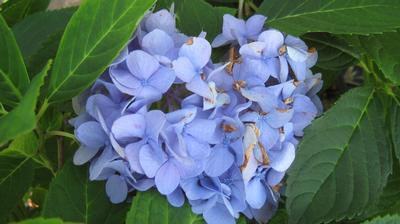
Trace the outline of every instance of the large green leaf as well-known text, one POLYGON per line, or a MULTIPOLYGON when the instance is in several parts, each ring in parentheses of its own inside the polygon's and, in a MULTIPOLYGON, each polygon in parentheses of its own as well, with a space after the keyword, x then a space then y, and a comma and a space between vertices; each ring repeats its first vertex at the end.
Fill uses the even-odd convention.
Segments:
POLYGON ((0 145, 20 135, 27 133, 31 131, 35 128, 36 124, 35 110, 38 97, 40 93, 40 89, 43 84, 51 63, 49 62, 45 67, 32 81, 26 93, 20 103, 11 111, 5 115, 0 118, 0 145))
POLYGON ((70 18, 75 10, 75 8, 67 8, 65 9, 39 12, 34 14, 27 17, 22 21, 13 26, 12 28, 17 42, 20 47, 22 54, 27 65, 29 62, 39 49, 43 48, 48 40, 54 35, 64 30, 70 18))
POLYGON ((266 0, 260 5, 259 12, 268 16, 267 25, 295 35, 298 35, 309 32, 327 32, 339 34, 363 34, 378 33, 386 31, 392 31, 396 28, 400 27, 400 18, 398 15, 400 8, 400 0, 315 0, 310 0, 306 1, 302 0, 283 1, 279 0, 266 0))
POLYGON ((56 218, 47 219, 40 217, 37 218, 31 219, 20 221, 22 222, 18 222, 18 224, 61 224, 65 223, 61 220, 62 219, 56 218))
POLYGON ((287 184, 287 207, 290 223, 319 223, 353 217, 374 203, 379 197, 386 183, 392 167, 391 162, 391 153, 384 125, 384 115, 381 103, 374 89, 366 87, 360 87, 349 91, 340 98, 335 106, 330 109, 324 116, 318 119, 307 129, 298 150, 296 159, 289 173, 287 184))
POLYGON ((23 94, 27 88, 29 84, 29 80, 27 72, 20 52, 17 44, 15 40, 12 31, 8 27, 1 15, 0 18, 0 83, 0 102, 8 105, 15 106, 21 99, 23 94))
POLYGON ((196 215, 191 212, 190 206, 186 202, 183 207, 178 208, 171 206, 166 199, 165 196, 160 195, 157 191, 153 190, 143 192, 138 192, 134 198, 132 205, 127 215, 126 223, 129 224, 173 224, 177 223, 194 224, 199 224, 204 223, 201 217, 196 215))
POLYGON ((382 217, 378 217, 369 221, 363 222, 363 224, 396 224, 400 223, 400 215, 396 214, 398 215, 389 215, 382 217))
POLYGON ((117 56, 126 44, 132 35, 134 30, 147 10, 154 4, 155 0, 121 0, 117 1, 99 0, 88 0, 83 3, 72 17, 66 29, 61 41, 55 60, 54 66, 51 77, 48 95, 50 102, 66 100, 71 98, 90 86, 95 80, 117 56))
POLYGON ((12 26, 16 23, 21 20, 26 16, 33 13, 40 11, 45 10, 49 4, 50 0, 9 0, 3 4, 1 13, 6 20, 9 25, 12 26))
POLYGON ((0 196, 1 200, 0 207, 0 223, 8 216, 11 211, 20 201, 24 195, 27 190, 28 190, 33 179, 34 171, 34 164, 30 158, 16 153, 4 152, 0 152, 0 196))
POLYGON ((398 50, 400 47, 400 31, 396 31, 398 32, 393 32, 374 35, 364 37, 360 37, 360 42, 363 48, 367 53, 375 62, 379 67, 387 79, 400 86, 400 54, 398 50))
POLYGON ((112 204, 106 195, 104 182, 96 181, 90 181, 87 166, 78 167, 72 164, 72 162, 68 162, 52 181, 47 196, 42 213, 44 217, 58 217, 65 221, 85 223, 86 224, 108 223, 112 224, 117 223, 122 223, 125 218, 125 214, 128 208, 128 204, 124 203, 120 204, 112 204))
POLYGON ((176 10, 178 27, 182 32, 188 35, 197 36, 203 31, 207 32, 206 38, 211 42, 218 34, 222 32, 223 14, 235 14, 236 10, 232 8, 222 7, 214 7, 208 3, 203 0, 182 0, 177 6, 176 10))
POLYGON ((390 122, 390 128, 393 145, 396 156, 399 160, 400 162, 400 105, 399 105, 395 103, 394 104, 392 107, 391 117, 390 122))

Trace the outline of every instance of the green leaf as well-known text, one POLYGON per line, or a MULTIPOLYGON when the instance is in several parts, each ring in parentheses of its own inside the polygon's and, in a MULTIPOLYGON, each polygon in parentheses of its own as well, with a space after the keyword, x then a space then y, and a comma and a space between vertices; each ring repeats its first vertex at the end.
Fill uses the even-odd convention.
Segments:
POLYGON ((50 0, 10 0, 8 1, 2 5, 2 14, 5 19, 10 26, 12 26, 22 19, 26 16, 33 13, 40 11, 45 10, 49 4, 50 0))
POLYGON ((287 224, 288 222, 288 215, 286 211, 287 210, 282 209, 278 209, 278 210, 271 219, 268 223, 271 224, 287 224))
POLYGON ((379 67, 387 79, 396 84, 400 86, 400 55, 398 51, 400 47, 400 29, 396 32, 386 33, 382 34, 372 35, 364 37, 360 37, 360 42, 363 48, 366 52, 373 60, 379 67))
POLYGON ((186 202, 183 207, 178 208, 171 206, 166 199, 166 198, 154 190, 150 190, 145 192, 138 192, 134 198, 132 205, 127 215, 126 224, 134 224, 138 223, 143 224, 173 224, 178 223, 193 224, 197 224, 204 223, 201 217, 196 215, 191 212, 190 206, 186 202))
POLYGON ((393 143, 394 150, 397 158, 400 162, 400 105, 396 104, 395 103, 392 107, 392 111, 390 114, 391 118, 390 123, 390 127, 391 135, 393 143))
POLYGON ((206 38, 211 42, 218 34, 222 32, 223 14, 235 14, 236 10, 232 8, 222 7, 214 7, 208 3, 203 0, 182 0, 177 3, 176 9, 178 28, 184 33, 188 35, 197 36, 203 31, 207 32, 206 38))
POLYGON ((324 82, 324 89, 329 88, 334 81, 339 77, 341 77, 350 66, 354 65, 359 57, 358 52, 354 49, 346 42, 338 37, 327 33, 309 33, 301 37, 307 44, 308 46, 316 48, 318 53, 318 60, 316 65, 312 69, 314 73, 322 73, 322 78, 324 82))
POLYGON ((0 101, 6 105, 15 106, 22 98, 22 96, 29 84, 29 80, 28 76, 20 51, 16 42, 14 38, 13 34, 2 17, 0 16, 0 81, 0 101))
POLYGON ((267 0, 262 3, 258 12, 268 16, 267 25, 281 30, 294 35, 298 35, 310 32, 328 32, 338 34, 362 34, 379 33, 387 31, 392 31, 400 26, 400 17, 397 16, 400 9, 400 0, 323 0, 308 0, 310 1, 298 0, 285 1, 277 0, 267 0))
POLYGON ((34 164, 30 158, 26 157, 14 152, 13 153, 7 152, 0 152, 0 196, 1 200, 0 207, 0 222, 6 218, 13 209, 20 201, 24 195, 27 190, 28 190, 33 179, 34 171, 34 164))
POLYGON ((65 221, 85 223, 85 224, 98 223, 122 223, 125 218, 125 214, 128 208, 128 204, 124 203, 118 204, 112 204, 106 195, 104 182, 96 181, 90 181, 88 178, 89 175, 87 166, 83 166, 79 167, 72 164, 72 162, 68 162, 52 181, 47 196, 42 212, 44 217, 58 217, 65 221))
POLYGON ((286 191, 287 201, 286 205, 289 216, 289 223, 319 223, 353 217, 372 205, 378 199, 386 184, 388 175, 391 171, 391 152, 388 142, 388 138, 384 124, 384 114, 381 103, 374 89, 367 87, 353 89, 343 95, 331 109, 322 117, 318 119, 307 129, 304 137, 300 143, 295 162, 289 172, 286 191))
POLYGON ((117 1, 97 0, 88 0, 83 3, 72 17, 66 29, 61 41, 55 60, 50 81, 48 96, 50 102, 61 101, 69 99, 78 94, 90 86, 96 79, 117 56, 119 52, 123 49, 132 35, 134 30, 147 10, 154 4, 155 0, 121 0, 117 1))
POLYGON ((39 218, 30 219, 19 222, 17 223, 20 224, 63 224, 63 221, 61 219, 57 218, 46 219, 42 217, 37 217, 39 218))
POLYGON ((38 138, 36 136, 34 132, 29 132, 29 133, 22 135, 21 135, 13 140, 5 151, 16 152, 20 153, 25 156, 30 157, 35 155, 39 144, 38 138))
POLYGON ((400 215, 389 215, 382 217, 378 217, 374 219, 369 221, 363 222, 363 224, 396 224, 400 223, 400 215))
POLYGON ((51 63, 49 62, 42 71, 32 81, 25 95, 19 104, 11 111, 5 115, 0 118, 0 133, 2 133, 0 136, 0 145, 20 135, 27 133, 31 131, 35 128, 36 124, 35 110, 38 97, 40 93, 40 89, 43 84, 51 63))
MULTIPOLYGON (((32 56, 36 54, 39 50, 45 46, 46 42, 54 35, 58 33, 63 32, 68 22, 72 15, 75 11, 75 8, 67 8, 65 9, 39 12, 34 14, 27 17, 22 21, 18 23, 14 26, 12 28, 17 42, 20 47, 22 54, 26 64, 29 64, 29 61, 32 60, 32 56)), ((58 39, 56 49, 60 39, 58 39)), ((45 62, 48 60, 47 58, 45 62)))

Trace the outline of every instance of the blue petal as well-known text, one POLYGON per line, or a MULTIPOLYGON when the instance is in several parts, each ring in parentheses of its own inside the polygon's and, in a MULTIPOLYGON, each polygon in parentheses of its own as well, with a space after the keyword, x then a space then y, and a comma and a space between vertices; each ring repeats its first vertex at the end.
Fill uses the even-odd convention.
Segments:
POLYGON ((185 202, 185 198, 183 193, 181 189, 182 188, 177 188, 175 191, 170 194, 167 195, 168 202, 173 206, 175 207, 179 207, 183 206, 184 202, 185 202))
POLYGON ((247 36, 254 38, 261 32, 264 26, 267 17, 266 17, 262 15, 254 15, 247 19, 246 24, 246 32, 247 36))
POLYGON ((98 122, 93 121, 89 121, 82 124, 75 130, 75 134, 78 140, 83 144, 92 148, 99 148, 105 144, 107 138, 108 138, 101 126, 98 122))
POLYGON ((163 68, 160 69, 149 78, 148 83, 150 85, 158 90, 159 92, 164 93, 170 88, 173 83, 175 79, 175 74, 172 69, 163 67, 163 68))
POLYGON ((264 185, 259 177, 256 177, 249 181, 249 182, 246 186, 246 200, 251 207, 257 209, 261 208, 264 204, 266 200, 267 196, 267 193, 264 185))
POLYGON ((240 49, 239 51, 240 55, 245 56, 243 57, 248 57, 251 59, 261 59, 263 52, 267 45, 263 42, 257 41, 256 42, 252 42, 248 44, 243 45, 240 49))
POLYGON ((77 151, 75 153, 73 159, 73 163, 76 165, 81 165, 87 162, 94 157, 99 150, 99 148, 92 148, 82 145, 81 145, 77 151))
POLYGON ((235 224, 235 218, 230 214, 228 210, 224 205, 220 203, 215 203, 217 204, 213 207, 207 210, 203 213, 203 216, 205 220, 208 224, 222 224, 220 223, 227 224, 235 224))
POLYGON ((239 35, 244 35, 246 32, 246 28, 245 23, 244 21, 233 16, 228 14, 225 14, 223 17, 223 35, 229 40, 233 40, 237 39, 239 35))
POLYGON ((193 37, 190 41, 186 42, 181 48, 179 52, 179 56, 188 58, 194 66, 195 69, 198 70, 202 69, 209 61, 211 56, 211 46, 209 42, 206 39, 198 37, 193 37))
POLYGON ((275 150, 273 149, 268 152, 271 162, 270 164, 273 169, 279 172, 283 172, 287 170, 290 166, 294 160, 295 156, 295 149, 294 145, 288 142, 285 142, 280 150, 275 150))
POLYGON ((227 148, 223 147, 217 145, 217 146, 213 147, 210 155, 207 161, 205 169, 205 173, 211 177, 215 177, 219 176, 229 169, 233 163, 234 162, 234 158, 227 148))
POLYGON ((172 38, 165 32, 159 29, 155 29, 144 36, 142 40, 142 45, 143 49, 153 55, 165 55, 174 47, 174 43, 172 38))
POLYGON ((139 154, 139 158, 140 164, 143 169, 145 173, 149 178, 153 178, 156 174, 165 161, 166 160, 163 156, 158 154, 161 153, 157 151, 153 149, 153 148, 146 144, 141 147, 139 154))
POLYGON ((178 187, 180 180, 180 176, 179 172, 174 164, 168 161, 164 163, 158 171, 155 177, 155 181, 158 191, 162 194, 166 195, 170 194, 178 187))
POLYGON ((106 183, 106 192, 111 202, 115 204, 123 202, 126 198, 127 196, 128 188, 126 183, 123 179, 123 178, 117 175, 112 175, 114 176, 109 177, 106 183))
POLYGON ((159 67, 159 63, 154 57, 147 53, 143 51, 139 50, 135 50, 130 53, 127 57, 126 62, 130 72, 139 79, 142 80, 147 80, 153 73, 157 71, 159 67))
POLYGON ((126 115, 121 117, 115 121, 112 127, 112 132, 116 139, 116 140, 121 141, 132 138, 137 137, 143 137, 145 133, 145 131, 146 125, 144 116, 140 114, 132 114, 130 115, 126 115))
POLYGON ((150 32, 156 29, 160 29, 168 33, 176 32, 175 31, 176 29, 175 20, 174 16, 168 11, 164 9, 163 9, 159 11, 150 15, 150 16, 146 18, 145 22, 145 26, 148 32, 150 32))
POLYGON ((268 58, 272 57, 276 57, 279 56, 279 49, 284 43, 284 38, 283 34, 279 31, 272 29, 262 32, 258 38, 258 41, 261 41, 266 44, 263 52, 263 56, 268 58))
POLYGON ((163 127, 166 122, 166 117, 164 113, 162 111, 158 110, 152 110, 145 114, 146 128, 146 135, 150 138, 156 141, 158 141, 158 137, 163 127))
POLYGON ((176 60, 172 62, 174 71, 175 71, 177 77, 183 81, 185 82, 189 82, 197 75, 198 75, 192 63, 188 58, 184 57, 181 57, 176 60))
POLYGON ((141 148, 145 143, 144 141, 140 141, 138 142, 132 143, 127 145, 124 150, 131 169, 136 172, 142 174, 144 174, 143 168, 141 167, 139 157, 139 153, 141 148))

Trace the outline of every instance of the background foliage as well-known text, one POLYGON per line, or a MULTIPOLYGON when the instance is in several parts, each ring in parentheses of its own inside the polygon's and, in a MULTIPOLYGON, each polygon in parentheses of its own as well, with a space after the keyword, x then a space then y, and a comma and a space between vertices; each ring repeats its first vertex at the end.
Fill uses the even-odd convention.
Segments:
MULTIPOLYGON (((257 12, 269 16, 266 25, 300 37, 318 50, 319 59, 314 72, 322 72, 325 85, 321 94, 326 112, 308 128, 298 150, 296 159, 287 177, 285 192, 281 206, 271 223, 386 223, 400 223, 400 100, 400 16, 400 0, 264 0, 117 0, 86 0, 77 8, 46 11, 50 0, 8 0, 0 6, 0 222, 41 223, 57 224, 67 222, 98 223, 203 223, 202 219, 191 212, 187 204, 181 208, 171 207, 163 197, 152 191, 132 194, 130 202, 117 205, 111 204, 105 194, 103 182, 92 182, 88 180, 87 167, 75 167, 70 161, 77 144, 66 121, 73 116, 70 100, 92 84, 120 52, 144 15, 155 3, 157 8, 170 8, 173 1, 179 30, 191 35, 197 35, 205 29, 208 33, 207 37, 210 41, 221 31, 222 16, 227 13, 247 17, 257 12)), ((242 217, 238 223, 252 223, 242 217)))

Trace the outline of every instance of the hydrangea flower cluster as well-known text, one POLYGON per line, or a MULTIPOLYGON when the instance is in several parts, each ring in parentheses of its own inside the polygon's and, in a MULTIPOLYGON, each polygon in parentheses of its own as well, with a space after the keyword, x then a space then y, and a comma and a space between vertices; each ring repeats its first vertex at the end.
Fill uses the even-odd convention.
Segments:
POLYGON ((130 43, 91 88, 74 100, 74 108, 79 115, 70 122, 75 128, 75 134, 81 145, 74 155, 73 162, 78 165, 90 162, 90 180, 106 180, 106 191, 112 203, 124 202, 129 192, 136 190, 145 191, 153 187, 166 196, 170 204, 178 207, 183 205, 186 197, 195 213, 202 214, 207 223, 234 223, 241 213, 260 222, 266 222, 277 209, 281 183, 285 173, 295 158, 296 147, 305 127, 323 110, 317 94, 322 85, 321 74, 313 75, 310 69, 316 62, 317 56, 315 49, 309 49, 303 41, 274 29, 264 29, 265 16, 255 15, 244 21, 229 15, 224 16, 223 31, 211 44, 206 40, 204 32, 195 37, 186 36, 176 29, 174 14, 166 10, 147 14, 130 43), (229 44, 230 49, 222 63, 213 63, 210 59, 213 47, 217 47, 229 44))

